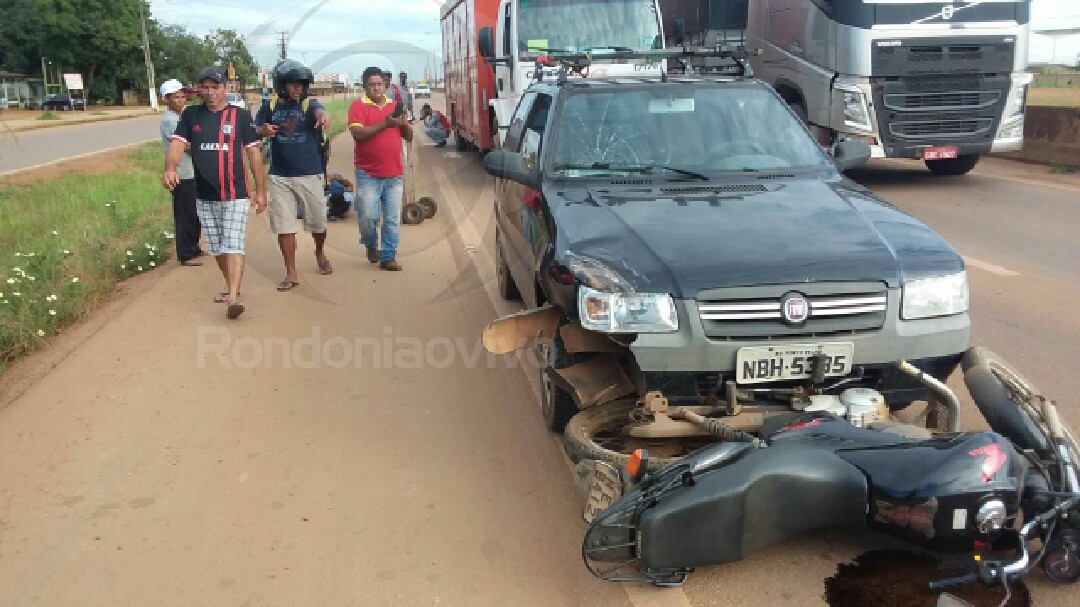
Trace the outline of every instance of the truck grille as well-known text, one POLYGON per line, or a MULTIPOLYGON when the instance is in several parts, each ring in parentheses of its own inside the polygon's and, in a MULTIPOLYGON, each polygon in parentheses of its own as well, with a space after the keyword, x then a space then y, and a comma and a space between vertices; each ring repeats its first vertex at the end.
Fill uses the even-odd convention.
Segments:
POLYGON ((698 309, 706 336, 713 338, 765 339, 775 337, 788 337, 830 335, 869 331, 879 329, 884 323, 888 302, 887 294, 883 291, 873 292, 810 295, 806 297, 809 302, 809 316, 801 326, 790 326, 782 320, 780 294, 774 297, 737 299, 699 299, 698 309))
POLYGON ((902 139, 935 138, 941 136, 977 136, 986 134, 992 127, 994 122, 993 118, 981 118, 968 120, 945 120, 927 121, 895 122, 889 123, 889 131, 893 136, 902 139))
POLYGON ((987 108, 996 104, 1001 97, 1001 91, 970 91, 926 93, 895 93, 883 95, 885 105, 888 109, 899 112, 910 111, 967 110, 974 110, 987 108))

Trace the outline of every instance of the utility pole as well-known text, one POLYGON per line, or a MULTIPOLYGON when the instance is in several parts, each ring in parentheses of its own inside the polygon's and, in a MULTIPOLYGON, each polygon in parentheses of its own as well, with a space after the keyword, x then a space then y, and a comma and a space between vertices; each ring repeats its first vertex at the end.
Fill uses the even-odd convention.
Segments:
POLYGON ((143 42, 144 58, 148 81, 148 89, 151 109, 155 112, 159 110, 155 84, 155 77, 152 62, 150 58, 150 52, 144 11, 143 0, 136 0, 138 4, 141 26, 143 42))
POLYGON ((281 31, 283 32, 278 32, 280 36, 280 58, 283 60, 287 58, 287 41, 286 37, 289 32, 281 31))

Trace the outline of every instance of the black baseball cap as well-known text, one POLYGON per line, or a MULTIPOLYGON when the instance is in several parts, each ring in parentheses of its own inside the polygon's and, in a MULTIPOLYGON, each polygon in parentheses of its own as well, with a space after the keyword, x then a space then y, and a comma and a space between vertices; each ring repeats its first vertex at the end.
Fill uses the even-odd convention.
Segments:
POLYGON ((210 79, 222 84, 226 83, 226 79, 222 69, 216 66, 212 66, 204 69, 200 72, 196 80, 197 83, 200 83, 207 79, 210 79))

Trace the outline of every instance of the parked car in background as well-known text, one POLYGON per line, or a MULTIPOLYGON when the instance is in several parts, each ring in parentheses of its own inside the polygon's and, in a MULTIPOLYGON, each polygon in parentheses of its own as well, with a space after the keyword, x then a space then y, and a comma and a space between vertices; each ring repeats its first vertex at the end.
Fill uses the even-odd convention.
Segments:
POLYGON ((226 93, 226 100, 229 105, 232 105, 242 109, 247 109, 247 105, 245 100, 242 94, 238 93, 226 93))
POLYGON ((42 104, 42 109, 47 110, 67 111, 80 110, 86 111, 86 98, 72 97, 70 94, 62 93, 52 94, 46 96, 42 104))
POLYGON ((414 98, 431 98, 431 90, 428 84, 419 84, 415 86, 414 98))

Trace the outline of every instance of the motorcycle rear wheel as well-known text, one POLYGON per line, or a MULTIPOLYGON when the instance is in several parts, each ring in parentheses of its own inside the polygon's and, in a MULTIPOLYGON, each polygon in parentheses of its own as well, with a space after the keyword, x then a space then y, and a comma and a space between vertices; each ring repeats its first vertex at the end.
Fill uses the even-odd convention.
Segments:
POLYGON ((1013 441, 1021 448, 1034 450, 1042 459, 1053 457, 1053 426, 1057 427, 1071 453, 1074 463, 1080 461, 1080 446, 1070 430, 1057 419, 1047 419, 1042 403, 1042 394, 1033 383, 1022 375, 999 355, 984 347, 972 347, 965 355, 962 362, 965 382, 976 405, 992 429, 1013 441))
POLYGON ((585 458, 607 462, 622 471, 635 449, 642 448, 647 449, 650 455, 646 470, 653 472, 669 466, 691 453, 716 442, 716 437, 709 436, 674 439, 642 439, 624 435, 622 431, 626 425, 632 422, 631 413, 637 406, 632 401, 616 401, 586 408, 577 413, 565 427, 564 436, 567 453, 574 465, 585 458))

